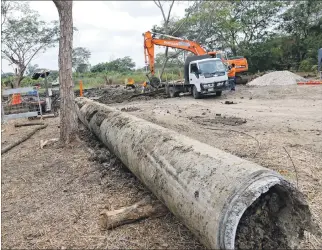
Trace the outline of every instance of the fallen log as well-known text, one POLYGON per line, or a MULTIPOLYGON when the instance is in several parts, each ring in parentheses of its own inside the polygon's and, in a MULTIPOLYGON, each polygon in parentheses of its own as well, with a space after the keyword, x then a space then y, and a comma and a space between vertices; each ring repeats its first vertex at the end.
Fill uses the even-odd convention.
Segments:
POLYGON ((46 124, 36 128, 29 133, 27 134, 17 141, 9 145, 1 150, 1 154, 3 154, 7 152, 16 146, 20 144, 28 139, 33 135, 39 130, 46 128, 48 125, 46 124))
POLYGON ((15 127, 30 126, 41 125, 45 125, 45 123, 43 122, 35 122, 33 123, 28 123, 14 124, 15 127))
POLYGON ((150 198, 146 198, 130 206, 121 208, 116 210, 111 210, 105 209, 100 212, 100 224, 101 230, 106 230, 115 228, 122 225, 131 223, 147 218, 155 218, 160 217, 166 215, 169 211, 161 202, 157 201, 153 202, 150 198))
POLYGON ((40 140, 40 148, 43 149, 46 145, 51 144, 55 142, 58 142, 59 140, 59 138, 51 138, 53 139, 44 140, 40 140))
POLYGON ((79 118, 129 169, 135 175, 150 189, 163 204, 195 234, 206 247, 214 249, 233 249, 240 246, 244 248, 258 248, 265 243, 265 248, 278 249, 278 244, 284 248, 295 248, 304 234, 304 230, 312 230, 311 215, 309 208, 303 194, 293 185, 286 180, 278 173, 215 148, 129 114, 90 100, 86 98, 76 98, 77 112, 79 118))

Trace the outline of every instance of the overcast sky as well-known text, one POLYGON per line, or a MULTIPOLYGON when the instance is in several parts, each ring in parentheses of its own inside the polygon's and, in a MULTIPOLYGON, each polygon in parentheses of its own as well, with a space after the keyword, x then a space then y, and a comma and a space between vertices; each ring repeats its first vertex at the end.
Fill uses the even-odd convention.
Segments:
MULTIPOLYGON (((144 67, 144 61, 143 40, 142 33, 151 29, 154 24, 160 24, 162 20, 162 16, 160 11, 153 1, 74 1, 73 10, 73 17, 74 25, 78 30, 74 35, 74 47, 86 47, 92 52, 90 63, 92 66, 96 64, 127 56, 131 56, 135 62, 137 67, 144 67)), ((31 8, 37 10, 45 21, 59 20, 57 10, 52 1, 30 1, 31 8)), ((58 69, 58 47, 50 49, 43 54, 39 54, 31 63, 38 64, 40 68, 58 69)), ((177 1, 174 6, 172 12, 174 16, 182 17, 186 7, 192 4, 192 2, 177 1)), ((2 72, 13 72, 13 67, 9 66, 7 61, 2 60, 2 72)), ((164 47, 156 49, 156 53, 164 51, 164 47)), ((167 11, 170 2, 164 2, 167 11)))

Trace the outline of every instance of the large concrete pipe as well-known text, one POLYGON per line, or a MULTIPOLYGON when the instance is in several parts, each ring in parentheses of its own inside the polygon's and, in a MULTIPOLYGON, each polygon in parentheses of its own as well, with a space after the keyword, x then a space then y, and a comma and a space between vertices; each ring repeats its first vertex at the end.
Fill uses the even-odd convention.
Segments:
POLYGON ((311 215, 307 204, 302 194, 279 174, 263 167, 182 135, 170 130, 85 98, 76 98, 78 117, 169 209, 176 216, 195 234, 206 247, 214 249, 231 249, 245 247, 257 246, 265 241, 273 240, 276 244, 282 248, 295 247, 303 233, 311 224, 311 215), (257 222, 253 220, 258 214, 264 215, 257 222), (258 223, 263 227, 254 229, 258 223), (256 243, 257 236, 260 242, 256 243))

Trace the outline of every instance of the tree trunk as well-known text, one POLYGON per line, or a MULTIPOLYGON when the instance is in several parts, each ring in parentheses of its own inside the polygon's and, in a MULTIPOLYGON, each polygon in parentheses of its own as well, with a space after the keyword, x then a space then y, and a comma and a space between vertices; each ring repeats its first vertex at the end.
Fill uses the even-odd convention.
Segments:
POLYGON ((168 47, 166 47, 165 52, 165 57, 162 67, 160 74, 160 80, 162 78, 166 65, 169 59, 168 54, 168 47))
POLYGON ((19 88, 21 84, 22 79, 23 81, 24 75, 23 77, 25 69, 24 66, 19 65, 18 70, 17 69, 16 74, 13 85, 14 88, 19 88))
POLYGON ((70 142, 75 139, 76 135, 77 127, 77 119, 74 100, 74 85, 72 77, 72 57, 73 35, 72 3, 72 1, 59 1, 53 0, 58 10, 60 21, 60 31, 59 54, 59 71, 60 93, 61 98, 60 111, 60 140, 63 145, 67 145, 70 142))

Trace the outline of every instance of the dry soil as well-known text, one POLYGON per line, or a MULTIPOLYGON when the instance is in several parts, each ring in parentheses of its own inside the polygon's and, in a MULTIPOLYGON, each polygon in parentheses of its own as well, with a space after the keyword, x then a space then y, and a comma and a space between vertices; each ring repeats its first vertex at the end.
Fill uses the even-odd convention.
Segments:
MULTIPOLYGON (((151 194, 129 171, 83 128, 79 131, 81 140, 65 150, 54 144, 39 150, 39 140, 59 137, 59 118, 45 120, 50 125, 45 129, 40 131, 31 138, 2 156, 2 248, 141 248, 203 248, 180 222, 170 214, 163 218, 145 220, 108 231, 100 231, 98 223, 100 209, 107 207, 111 209, 132 204, 144 197, 151 194)), ((305 194, 316 221, 322 228, 322 99, 322 86, 295 86, 275 86, 257 87, 237 86, 237 91, 225 93, 220 97, 208 97, 197 101, 190 96, 176 98, 132 100, 120 103, 108 102, 111 106, 171 129, 208 144, 271 169, 278 171, 297 186, 305 194), (228 100, 237 104, 223 104, 228 100)), ((29 127, 14 128, 12 121, 2 127, 2 147, 16 140, 33 128, 29 127)), ((321 239, 306 232, 302 248, 322 248, 321 239)), ((97 95, 104 95, 103 91, 98 91, 97 95)))

